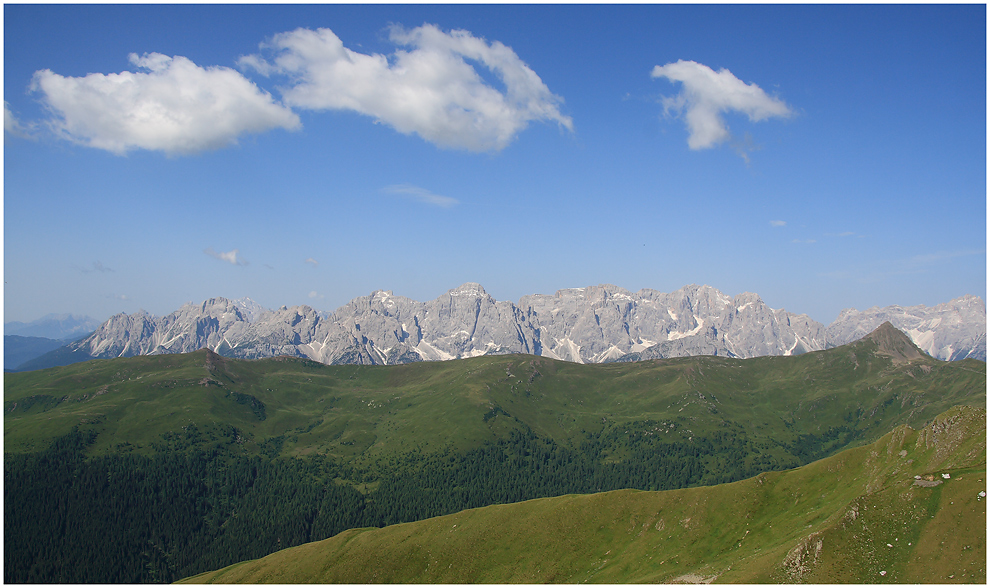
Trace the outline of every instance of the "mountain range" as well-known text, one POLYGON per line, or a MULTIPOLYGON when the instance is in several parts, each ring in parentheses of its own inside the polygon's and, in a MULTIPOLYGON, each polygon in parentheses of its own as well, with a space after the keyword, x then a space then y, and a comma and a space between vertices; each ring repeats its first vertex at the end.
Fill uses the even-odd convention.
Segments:
POLYGON ((744 293, 731 297, 709 286, 688 285, 669 294, 645 288, 634 293, 612 284, 560 290, 552 295, 535 294, 522 297, 518 303, 494 300, 478 283, 466 283, 431 301, 422 303, 382 290, 356 298, 332 313, 322 313, 306 305, 268 310, 249 299, 212 298, 200 304, 188 304, 161 318, 143 312, 115 315, 98 327, 91 335, 22 364, 19 369, 29 370, 93 359, 194 351, 206 347, 223 356, 250 359, 284 355, 307 358, 326 364, 396 364, 514 353, 524 353, 579 363, 596 363, 700 355, 740 358, 793 355, 838 346, 861 338, 886 321, 907 333, 918 347, 939 360, 986 359, 986 311, 983 299, 969 295, 935 306, 889 307, 842 311, 836 321, 827 327, 805 315, 768 307, 756 293, 744 293))

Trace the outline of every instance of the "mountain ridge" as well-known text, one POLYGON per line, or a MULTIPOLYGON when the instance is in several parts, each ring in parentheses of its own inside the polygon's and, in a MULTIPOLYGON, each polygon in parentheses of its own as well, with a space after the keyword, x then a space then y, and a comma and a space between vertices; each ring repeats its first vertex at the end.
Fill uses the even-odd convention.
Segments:
POLYGON ((924 307, 875 307, 867 311, 845 310, 828 328, 805 315, 768 307, 755 292, 730 297, 710 286, 692 284, 668 293, 643 288, 635 293, 611 284, 557 290, 553 295, 536 294, 523 296, 518 303, 494 300, 479 283, 467 282, 428 302, 418 302, 382 289, 352 300, 331 313, 322 313, 306 305, 267 310, 249 299, 211 298, 198 305, 190 303, 161 318, 142 312, 112 316, 89 337, 24 364, 20 369, 37 369, 63 361, 148 354, 189 352, 205 346, 230 357, 255 358, 284 354, 326 363, 388 364, 441 360, 507 353, 525 353, 580 363, 599 363, 701 354, 743 358, 771 355, 793 355, 840 345, 860 338, 888 318, 927 353, 940 359, 985 358, 985 306, 979 297, 966 296, 932 308, 927 315, 924 307))

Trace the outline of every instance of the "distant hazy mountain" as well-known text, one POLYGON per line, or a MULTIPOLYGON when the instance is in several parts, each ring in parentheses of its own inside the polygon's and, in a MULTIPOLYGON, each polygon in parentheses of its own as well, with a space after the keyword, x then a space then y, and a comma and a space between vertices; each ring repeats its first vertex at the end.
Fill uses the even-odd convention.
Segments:
POLYGON ((90 336, 25 364, 21 369, 35 369, 94 358, 188 352, 207 347, 226 357, 257 358, 284 355, 304 357, 328 364, 393 364, 522 352, 585 364, 695 355, 715 355, 743 358, 770 355, 795 355, 845 343, 866 335, 886 320, 907 333, 922 349, 940 359, 985 358, 985 307, 979 297, 967 296, 933 308, 846 310, 829 329, 807 316, 770 308, 753 292, 730 297, 711 287, 690 285, 668 294, 646 288, 634 293, 613 285, 561 290, 552 295, 526 295, 517 303, 495 300, 477 283, 467 283, 431 301, 419 302, 381 290, 355 299, 328 315, 306 306, 266 310, 249 299, 212 298, 199 305, 189 304, 166 316, 158 318, 143 312, 112 316, 90 336))
POLYGON ((87 316, 79 316, 68 314, 49 314, 39 319, 28 323, 13 321, 4 324, 4 335, 17 335, 25 337, 40 337, 58 340, 66 340, 78 338, 92 332, 100 325, 99 321, 87 316))

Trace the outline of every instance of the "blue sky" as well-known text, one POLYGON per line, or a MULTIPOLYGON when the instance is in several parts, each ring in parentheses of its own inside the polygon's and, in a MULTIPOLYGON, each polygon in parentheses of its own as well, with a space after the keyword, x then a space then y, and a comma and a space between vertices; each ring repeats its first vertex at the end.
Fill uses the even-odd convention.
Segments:
POLYGON ((51 312, 85 314, 101 320, 117 312, 169 313, 186 302, 247 296, 270 308, 305 304, 327 311, 379 288, 425 302, 467 281, 479 282, 498 300, 604 283, 669 292, 691 283, 708 284, 730 295, 755 291, 769 304, 831 323, 842 308, 940 303, 965 294, 986 295, 986 6, 417 6, 65 6, 4 5, 4 321, 29 321, 51 312))

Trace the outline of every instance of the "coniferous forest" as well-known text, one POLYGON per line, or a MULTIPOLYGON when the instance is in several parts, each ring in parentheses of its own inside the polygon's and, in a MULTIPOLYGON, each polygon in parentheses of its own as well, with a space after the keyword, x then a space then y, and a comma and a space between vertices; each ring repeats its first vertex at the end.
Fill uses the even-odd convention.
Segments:
POLYGON ((616 447, 616 438, 588 439, 575 451, 529 432, 513 432, 507 438, 464 453, 409 454, 393 474, 362 484, 369 474, 322 458, 277 458, 239 455, 228 449, 237 433, 208 447, 185 445, 199 434, 193 430, 172 441, 171 450, 150 455, 111 454, 86 458, 84 452, 97 436, 75 430, 41 452, 5 456, 5 583, 118 583, 169 582, 207 570, 266 555, 280 549, 329 537, 349 528, 390 525, 492 504, 516 502, 533 498, 628 488, 658 490, 732 481, 754 475, 773 465, 755 458, 746 466, 748 448, 745 439, 727 433, 688 444, 657 442, 642 434, 630 445, 628 459, 602 463, 601 454, 616 447), (718 472, 704 465, 717 458, 718 472))

